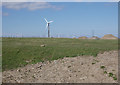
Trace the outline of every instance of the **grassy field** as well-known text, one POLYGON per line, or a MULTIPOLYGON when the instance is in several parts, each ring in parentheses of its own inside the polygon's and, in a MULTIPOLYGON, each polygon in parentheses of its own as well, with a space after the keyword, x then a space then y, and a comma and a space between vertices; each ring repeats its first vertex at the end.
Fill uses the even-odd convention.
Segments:
POLYGON ((53 60, 65 57, 72 57, 84 55, 88 55, 97 56, 97 54, 101 52, 113 50, 117 50, 118 48, 118 40, 82 40, 78 39, 60 38, 3 38, 2 41, 2 47, 3 45, 2 52, 2 59, 3 71, 6 70, 12 69, 30 64, 39 62, 43 62, 47 60, 53 60), (45 47, 41 47, 42 44, 46 44, 46 46, 45 47), (25 62, 28 61, 30 62, 25 62))

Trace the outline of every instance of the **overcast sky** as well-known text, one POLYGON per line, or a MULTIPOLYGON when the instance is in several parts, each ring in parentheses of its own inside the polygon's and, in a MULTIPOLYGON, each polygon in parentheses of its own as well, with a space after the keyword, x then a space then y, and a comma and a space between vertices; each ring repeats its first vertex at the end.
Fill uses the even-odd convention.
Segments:
POLYGON ((77 37, 84 36, 91 37, 92 35, 92 30, 94 30, 94 35, 100 37, 101 37, 106 34, 112 34, 116 36, 117 36, 118 32, 118 3, 116 2, 108 2, 104 3, 100 2, 99 3, 95 2, 85 2, 87 3, 79 2, 36 2, 27 2, 21 3, 23 2, 11 3, 6 3, 4 2, 2 7, 3 17, 3 36, 9 36, 14 35, 12 36, 17 36, 32 37, 32 36, 37 37, 41 36, 42 37, 47 37, 47 34, 46 23, 44 19, 45 17, 48 21, 51 20, 55 21, 50 24, 50 28, 51 36, 56 37, 77 37))

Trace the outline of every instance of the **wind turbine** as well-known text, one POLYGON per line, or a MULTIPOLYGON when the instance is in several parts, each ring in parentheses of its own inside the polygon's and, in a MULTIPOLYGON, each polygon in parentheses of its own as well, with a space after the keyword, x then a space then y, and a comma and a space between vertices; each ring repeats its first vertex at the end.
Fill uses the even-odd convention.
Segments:
POLYGON ((48 37, 50 37, 50 27, 49 27, 51 22, 52 22, 54 21, 49 21, 49 22, 44 18, 47 24, 46 23, 46 28, 48 28, 48 37))

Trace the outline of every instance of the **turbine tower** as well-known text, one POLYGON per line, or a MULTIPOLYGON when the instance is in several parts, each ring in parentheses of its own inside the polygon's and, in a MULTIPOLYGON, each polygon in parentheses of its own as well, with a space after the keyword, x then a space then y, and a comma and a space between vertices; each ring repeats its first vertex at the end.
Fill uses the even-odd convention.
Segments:
POLYGON ((51 22, 52 22, 54 21, 49 21, 49 22, 44 18, 47 24, 46 23, 46 28, 48 28, 48 37, 50 37, 50 27, 49 27, 51 22))

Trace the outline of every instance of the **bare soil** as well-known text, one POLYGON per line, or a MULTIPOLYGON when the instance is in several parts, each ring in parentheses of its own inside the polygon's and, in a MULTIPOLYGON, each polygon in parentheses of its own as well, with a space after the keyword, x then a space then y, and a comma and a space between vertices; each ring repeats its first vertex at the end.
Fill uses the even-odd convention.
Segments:
POLYGON ((90 56, 86 56, 70 57, 65 57, 65 58, 52 61, 51 62, 47 61, 43 63, 40 62, 40 63, 29 65, 12 70, 6 71, 3 72, 3 77, 2 75, 3 81, 3 83, 117 83, 118 77, 118 51, 111 51, 109 52, 99 53, 97 57, 90 56), (117 80, 114 80, 113 77, 109 77, 109 73, 113 73, 116 76, 117 80), (101 68, 101 66, 103 66, 106 68, 101 68), (108 73, 105 73, 106 72, 108 73))
POLYGON ((2 84, 2 72, 0 72, 0 84, 2 84))

